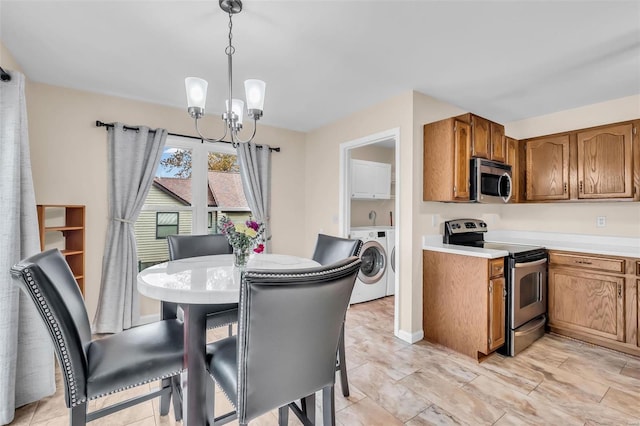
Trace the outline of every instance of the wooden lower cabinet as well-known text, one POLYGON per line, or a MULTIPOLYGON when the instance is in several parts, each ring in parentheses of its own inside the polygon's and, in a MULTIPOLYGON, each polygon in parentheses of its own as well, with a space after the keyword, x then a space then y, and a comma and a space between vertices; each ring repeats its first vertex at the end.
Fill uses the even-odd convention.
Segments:
POLYGON ((504 344, 505 334, 505 297, 504 258, 490 259, 431 251, 423 251, 423 325, 425 340, 445 346, 466 355, 479 360, 490 354, 504 344))
POLYGON ((633 273, 634 263, 633 259, 577 253, 550 251, 549 256, 548 293, 548 325, 551 331, 596 344, 640 356, 638 334, 638 278, 628 276, 633 273))

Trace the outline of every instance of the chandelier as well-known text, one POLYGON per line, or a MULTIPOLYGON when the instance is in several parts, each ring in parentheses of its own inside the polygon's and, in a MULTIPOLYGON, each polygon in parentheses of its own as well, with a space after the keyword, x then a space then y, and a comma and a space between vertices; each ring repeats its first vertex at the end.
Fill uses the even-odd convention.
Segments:
POLYGON ((240 140, 238 134, 243 126, 244 104, 242 100, 233 98, 232 89, 232 59, 235 49, 232 43, 232 16, 242 11, 242 0, 219 0, 219 7, 229 14, 229 32, 228 37, 229 43, 225 50, 228 61, 228 97, 225 111, 222 115, 225 125, 224 135, 217 139, 211 139, 202 135, 199 129, 198 120, 204 116, 208 82, 203 79, 195 77, 186 77, 185 84, 187 94, 188 112, 195 122, 195 127, 198 134, 202 139, 211 142, 221 142, 229 134, 232 143, 245 142, 250 142, 256 134, 257 124, 263 113, 264 98, 266 85, 264 81, 253 79, 244 81, 248 117, 254 120, 253 133, 248 140, 240 140))

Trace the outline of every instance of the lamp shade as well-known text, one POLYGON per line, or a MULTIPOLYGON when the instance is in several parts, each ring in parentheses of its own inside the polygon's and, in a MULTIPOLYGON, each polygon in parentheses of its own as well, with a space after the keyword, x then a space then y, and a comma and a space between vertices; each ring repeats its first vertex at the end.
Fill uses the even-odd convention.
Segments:
POLYGON ((201 108, 204 110, 206 102, 207 90, 208 84, 206 80, 194 77, 185 77, 185 83, 187 98, 188 108, 194 107, 201 108))
MULTIPOLYGON (((233 99, 232 102, 232 111, 237 117, 237 123, 242 125, 243 121, 244 103, 242 100, 238 99, 233 99)), ((225 101, 226 111, 230 111, 229 110, 228 100, 225 101)))
POLYGON ((266 84, 264 81, 255 79, 249 79, 244 82, 245 86, 246 97, 247 107, 248 110, 258 110, 263 111, 265 92, 266 84))

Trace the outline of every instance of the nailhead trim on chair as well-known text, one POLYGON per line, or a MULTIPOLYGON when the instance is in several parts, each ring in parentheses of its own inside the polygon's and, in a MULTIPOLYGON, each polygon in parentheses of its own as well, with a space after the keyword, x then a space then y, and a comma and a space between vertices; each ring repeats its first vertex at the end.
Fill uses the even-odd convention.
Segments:
POLYGON ((31 296, 39 310, 46 316, 48 323, 48 328, 50 335, 59 343, 55 348, 62 365, 62 371, 65 376, 65 382, 70 400, 71 408, 88 401, 86 397, 78 398, 76 390, 78 386, 75 380, 75 376, 73 368, 71 364, 65 342, 62 336, 59 324, 49 308, 47 302, 40 292, 32 277, 32 273, 28 266, 23 264, 15 265, 25 277, 31 296))
POLYGON ((106 396, 122 391, 155 381, 164 379, 172 377, 177 375, 181 373, 182 369, 166 374, 158 377, 122 387, 108 392, 93 396, 88 400, 93 400, 102 397, 106 396))
POLYGON ((328 275, 332 273, 341 271, 345 269, 351 268, 353 266, 353 262, 349 263, 340 267, 328 270, 314 272, 298 273, 284 273, 280 274, 268 273, 262 273, 254 271, 249 270, 244 273, 245 277, 253 278, 276 277, 310 277, 324 275, 328 275))
MULTIPOLYGON (((32 298, 37 301, 36 305, 45 315, 48 321, 49 331, 52 336, 58 343, 55 349, 58 353, 58 356, 64 366, 62 370, 65 375, 65 382, 70 398, 71 408, 75 407, 88 401, 87 397, 79 398, 77 396, 76 389, 78 385, 74 379, 75 375, 69 357, 65 342, 62 336, 58 322, 49 308, 45 299, 41 294, 33 279, 31 272, 27 265, 16 265, 24 275, 29 286, 32 298)), ((109 392, 94 396, 88 399, 92 400, 109 395, 155 381, 171 377, 181 373, 182 369, 180 370, 134 384, 122 387, 109 392)))

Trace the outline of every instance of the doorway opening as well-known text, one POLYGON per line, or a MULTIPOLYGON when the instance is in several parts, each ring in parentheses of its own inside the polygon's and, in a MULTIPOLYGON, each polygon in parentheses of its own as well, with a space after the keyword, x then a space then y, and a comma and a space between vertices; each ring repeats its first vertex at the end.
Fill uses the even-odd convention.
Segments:
MULTIPOLYGON (((352 215, 352 160, 357 153, 363 152, 362 148, 381 148, 390 150, 392 154, 391 189, 390 199, 392 208, 388 209, 390 214, 381 215, 372 210, 373 214, 364 215, 373 221, 371 226, 389 225, 395 232, 391 232, 393 236, 389 246, 393 246, 396 273, 392 274, 392 286, 394 297, 394 335, 399 338, 399 302, 400 298, 399 275, 401 260, 401 254, 399 244, 402 226, 401 217, 400 197, 402 190, 400 179, 400 155, 399 151, 400 131, 399 127, 340 144, 340 197, 339 228, 342 236, 349 236, 352 230, 352 223, 359 223, 352 215)), ((388 250, 390 256, 392 250, 388 250)))

